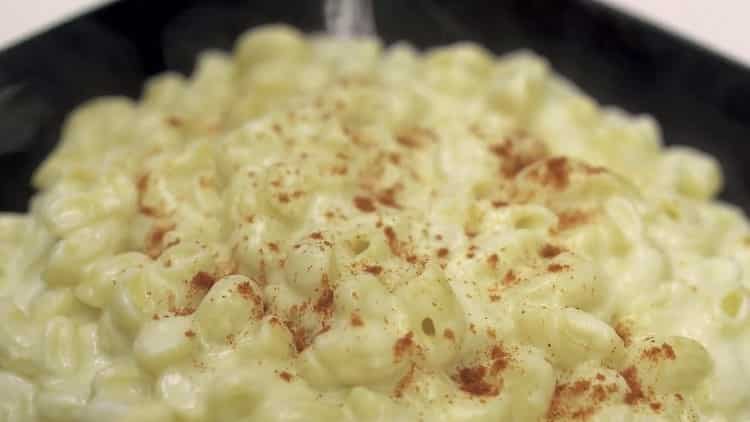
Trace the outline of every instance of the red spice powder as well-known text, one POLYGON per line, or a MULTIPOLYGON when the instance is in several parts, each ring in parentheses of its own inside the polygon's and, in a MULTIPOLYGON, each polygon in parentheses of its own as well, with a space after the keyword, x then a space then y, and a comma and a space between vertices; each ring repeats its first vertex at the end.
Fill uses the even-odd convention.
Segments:
POLYGON ((240 295, 245 299, 251 301, 255 304, 255 317, 259 319, 263 317, 264 313, 265 304, 263 303, 262 298, 255 293, 250 282, 242 282, 237 285, 237 290, 240 295))
POLYGON ((496 269, 499 261, 499 259, 498 255, 493 253, 494 254, 489 255, 487 259, 487 264, 490 268, 495 269, 496 269))
POLYGON ((334 293, 332 289, 327 282, 327 277, 324 273, 325 280, 322 284, 322 290, 320 295, 318 299, 313 308, 317 312, 325 316, 329 316, 333 313, 334 293))
POLYGON ((459 388, 463 391, 475 396, 495 396, 499 394, 499 388, 496 386, 487 382, 484 378, 487 373, 487 369, 483 366, 479 365, 474 367, 468 367, 460 368, 457 374, 452 377, 455 382, 459 384, 459 388))
POLYGON ((564 417, 566 414, 565 409, 563 405, 563 393, 567 387, 567 384, 556 384, 547 412, 546 416, 549 421, 552 421, 564 417))
POLYGON ((280 378, 283 380, 287 382, 291 382, 293 378, 293 377, 290 373, 286 371, 283 371, 279 373, 280 378))
POLYGON ((584 421, 586 420, 595 414, 596 410, 596 408, 592 407, 584 407, 584 408, 576 410, 571 414, 571 417, 575 420, 579 420, 584 421))
POLYGON ((446 328, 443 332, 443 336, 447 339, 451 341, 455 341, 455 336, 454 332, 450 329, 446 328))
POLYGON ((383 270, 382 266, 376 265, 365 265, 364 268, 365 271, 376 276, 380 275, 381 274, 383 270))
POLYGON ((137 198, 137 204, 139 212, 144 215, 152 217, 156 217, 160 216, 160 211, 144 203, 144 196, 148 187, 150 176, 148 173, 140 175, 136 180, 137 198))
POLYGON ((201 271, 196 274, 192 278, 190 283, 191 287, 197 290, 202 290, 206 291, 210 289, 216 282, 216 278, 212 275, 203 271, 201 271))
POLYGON ((556 263, 552 263, 554 264, 551 264, 547 267, 548 271, 553 272, 561 272, 561 271, 569 269, 569 265, 563 265, 556 263))
POLYGON ((449 252, 450 251, 446 248, 441 248, 437 250, 436 255, 440 258, 444 258, 448 256, 449 252))
POLYGON ((341 166, 333 166, 331 169, 332 174, 339 175, 346 175, 348 172, 348 167, 344 165, 339 165, 341 166))
POLYGON ((392 227, 386 226, 383 230, 384 234, 387 239, 388 245, 393 255, 401 257, 401 254, 398 239, 396 234, 392 227))
POLYGON ((666 343, 662 343, 662 351, 663 349, 665 355, 668 359, 673 360, 677 357, 672 346, 666 343))
POLYGON ((516 282, 517 281, 517 277, 513 270, 508 270, 503 279, 503 284, 507 286, 512 284, 516 282))
POLYGON ((600 407, 601 403, 608 399, 609 395, 612 391, 601 385, 593 385, 591 381, 583 379, 570 384, 566 383, 556 384, 552 399, 546 414, 547 421, 562 420, 579 420, 583 421, 587 420, 597 412, 600 407))
POLYGON ((414 344, 413 337, 413 332, 409 331, 409 332, 397 340, 394 344, 393 350, 394 356, 394 360, 398 361, 412 348, 414 344))
POLYGON ((625 347, 629 347, 632 341, 632 331, 630 327, 621 321, 615 324, 614 329, 616 333, 622 340, 625 347))
POLYGON ((156 223, 147 236, 145 244, 145 253, 152 259, 157 259, 163 252, 166 248, 176 245, 178 241, 170 242, 170 245, 163 245, 164 239, 167 233, 175 229, 176 225, 173 223, 156 223))
MULTIPOLYGON (((500 170, 501 175, 507 178, 513 178, 522 170, 526 167, 544 156, 544 151, 536 146, 528 151, 521 151, 516 144, 523 141, 516 139, 508 138, 499 143, 490 146, 490 151, 495 155, 502 160, 500 170)), ((530 139, 525 141, 532 142, 530 139)))
POLYGON ((405 375, 400 379, 395 388, 393 393, 394 397, 398 398, 402 397, 405 390, 406 390, 413 380, 416 366, 413 362, 405 375))
POLYGON ((539 251, 539 256, 546 259, 550 259, 555 257, 562 253, 564 249, 558 246, 550 244, 545 244, 539 251))
POLYGON ((397 203, 395 195, 396 195, 396 188, 390 188, 384 190, 377 194, 376 198, 379 203, 384 206, 391 208, 398 209, 403 208, 397 203))
POLYGON ((593 400, 598 403, 604 401, 608 396, 607 390, 606 390, 604 386, 600 385, 595 385, 592 390, 592 391, 591 395, 593 400))
POLYGON ((310 238, 314 239, 315 240, 322 240, 323 238, 322 234, 319 232, 312 232, 314 233, 310 234, 310 238))
POLYGON ((148 183, 150 175, 148 174, 142 174, 137 177, 136 182, 136 188, 139 193, 144 193, 147 188, 148 183))
POLYGON ((674 350, 671 345, 664 343, 660 346, 655 346, 644 350, 641 355, 643 359, 648 359, 652 361, 657 361, 661 359, 667 359, 674 360, 676 357, 674 350))
POLYGON ((645 399, 645 395, 643 391, 642 387, 638 378, 637 370, 633 365, 619 373, 623 377, 627 384, 629 389, 625 397, 625 403, 629 405, 634 405, 645 399))
POLYGON ((550 185, 556 189, 561 190, 566 188, 569 183, 569 167, 567 158, 563 157, 555 157, 546 161, 546 167, 547 173, 542 181, 545 185, 550 185))
POLYGON ((307 336, 305 331, 302 327, 298 327, 293 321, 284 321, 284 324, 292 335, 294 347, 297 352, 300 353, 308 346, 307 340, 307 336))
POLYGON ((570 388, 570 392, 574 394, 574 395, 578 395, 582 393, 587 391, 591 386, 591 382, 587 380, 577 380, 570 388))
POLYGON ((490 375, 496 375, 500 372, 508 367, 511 357, 511 355, 507 352, 499 345, 495 345, 491 350, 491 357, 493 361, 490 371, 490 375))
POLYGON ((294 345, 297 352, 300 353, 308 346, 305 332, 302 328, 298 328, 292 333, 294 345))
POLYGON ((244 282, 237 285, 238 293, 239 293, 244 297, 249 299, 250 298, 254 296, 254 293, 251 286, 250 282, 244 282))
POLYGON ((171 307, 167 310, 175 316, 185 316, 192 315, 195 311, 195 309, 191 307, 187 306, 181 308, 171 307))
POLYGON ((184 332, 184 335, 189 338, 191 338, 195 337, 196 333, 192 330, 188 330, 184 332))
POLYGON ((409 148, 421 148, 436 136, 433 132, 427 129, 419 128, 411 128, 400 132, 402 133, 397 134, 396 139, 397 143, 409 148))
POLYGON ((374 212, 376 208, 372 200, 369 198, 361 196, 355 196, 353 200, 355 207, 359 209, 360 211, 369 213, 374 212))
POLYGON ((363 326, 365 324, 364 323, 359 314, 355 313, 352 313, 350 319, 351 325, 357 327, 363 326))
POLYGON ((492 201, 491 204, 493 207, 498 208, 504 207, 509 205, 507 202, 498 200, 494 200, 496 201, 492 201))
POLYGON ((580 210, 569 210, 558 213, 558 231, 565 231, 576 227, 586 223, 589 221, 590 216, 586 213, 580 210))
POLYGON ((422 146, 418 138, 415 137, 408 134, 401 134, 396 137, 397 142, 402 145, 411 148, 418 148, 422 146))

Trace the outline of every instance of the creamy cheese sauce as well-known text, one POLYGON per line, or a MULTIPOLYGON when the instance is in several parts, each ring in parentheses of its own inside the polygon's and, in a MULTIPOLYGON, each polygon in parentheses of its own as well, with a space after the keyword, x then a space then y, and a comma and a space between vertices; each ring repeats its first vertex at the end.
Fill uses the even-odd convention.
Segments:
POLYGON ((0 421, 32 421, 731 421, 750 420, 749 229, 742 211, 713 199, 722 184, 717 160, 687 147, 664 147, 654 120, 601 106, 551 71, 543 59, 523 52, 497 58, 475 44, 459 44, 419 53, 404 43, 384 48, 376 41, 305 37, 289 27, 271 26, 245 33, 232 53, 208 52, 200 57, 193 77, 165 74, 149 81, 139 102, 123 98, 100 98, 80 107, 68 118, 59 146, 34 175, 35 194, 28 214, 0 215, 0 421))

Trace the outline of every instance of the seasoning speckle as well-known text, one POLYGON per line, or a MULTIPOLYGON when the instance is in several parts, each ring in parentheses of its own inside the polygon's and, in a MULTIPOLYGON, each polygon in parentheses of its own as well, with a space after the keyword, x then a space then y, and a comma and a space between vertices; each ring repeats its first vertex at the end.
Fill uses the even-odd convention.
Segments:
POLYGON ((443 332, 443 336, 447 339, 451 341, 455 341, 455 336, 454 332, 450 329, 446 328, 443 332))
POLYGON ((492 270, 496 269, 499 261, 499 258, 497 254, 494 253, 487 257, 487 264, 492 270))
POLYGON ((279 373, 279 377, 286 382, 291 382, 293 378, 293 377, 290 373, 286 371, 283 371, 279 373))
POLYGON ((387 240, 389 248, 394 256, 401 256, 400 248, 397 236, 395 232, 392 227, 386 226, 383 230, 385 236, 387 240))
POLYGON ((355 196, 353 200, 355 207, 359 209, 360 211, 368 213, 375 212, 376 208, 372 200, 369 198, 361 196, 355 196))
POLYGON ((203 290, 207 291, 217 282, 216 278, 212 275, 203 271, 199 271, 201 272, 196 273, 191 280, 190 284, 194 289, 199 290, 203 290))
POLYGON ((401 359, 412 347, 414 345, 413 338, 413 332, 409 331, 409 332, 400 338, 396 341, 393 348, 394 354, 394 359, 397 361, 401 359))
POLYGON ((620 321, 615 324, 614 329, 616 333, 622 340, 625 347, 629 347, 631 343, 632 331, 630 327, 624 322, 620 321))
POLYGON ((513 270, 508 270, 503 278, 503 284, 507 286, 514 284, 517 280, 517 276, 513 270))
POLYGON ((550 244, 546 244, 539 250, 539 254, 542 258, 549 259, 554 258, 564 251, 561 247, 550 244))
POLYGON ((376 276, 380 275, 383 271, 382 267, 378 265, 365 265, 364 267, 364 271, 365 271, 376 276))
POLYGON ((547 270, 554 273, 563 271, 569 269, 569 266, 560 264, 558 263, 554 263, 549 265, 548 264, 547 270))
POLYGON ((676 357, 674 350, 670 344, 664 343, 660 346, 655 346, 648 348, 642 352, 641 356, 645 359, 653 361, 658 361, 664 359, 674 360, 676 357))
POLYGON ((475 396, 495 396, 499 394, 499 388, 495 385, 491 384, 485 380, 485 375, 487 374, 487 370, 484 366, 480 366, 468 367, 464 367, 459 369, 457 374, 452 377, 461 390, 475 396))
POLYGON ((643 391, 642 387, 638 378, 637 370, 633 365, 620 372, 620 374, 626 382, 629 389, 625 397, 625 403, 629 405, 634 405, 645 399, 645 395, 643 391))

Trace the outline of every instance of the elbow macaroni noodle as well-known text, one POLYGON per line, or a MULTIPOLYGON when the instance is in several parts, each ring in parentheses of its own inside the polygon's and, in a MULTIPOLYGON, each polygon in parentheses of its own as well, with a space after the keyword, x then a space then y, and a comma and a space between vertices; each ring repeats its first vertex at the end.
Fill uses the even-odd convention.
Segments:
POLYGON ((27 214, 0 215, 0 421, 449 421, 750 421, 750 228, 742 211, 713 199, 722 184, 719 165, 712 157, 685 147, 664 147, 655 121, 601 106, 552 72, 542 58, 523 52, 496 58, 475 44, 460 44, 419 53, 404 43, 384 48, 376 41, 305 37, 291 28, 272 25, 242 35, 231 55, 209 51, 200 57, 193 77, 167 73, 149 80, 139 103, 123 98, 100 98, 78 108, 66 122, 60 145, 33 176, 38 192, 27 214))

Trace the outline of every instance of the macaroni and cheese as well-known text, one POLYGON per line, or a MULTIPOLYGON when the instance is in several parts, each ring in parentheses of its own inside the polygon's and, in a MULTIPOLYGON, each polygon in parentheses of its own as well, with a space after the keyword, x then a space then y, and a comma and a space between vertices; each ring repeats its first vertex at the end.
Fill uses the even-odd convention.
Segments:
POLYGON ((654 120, 601 106, 550 70, 544 60, 524 51, 500 57, 468 42, 419 53, 405 43, 384 48, 375 39, 341 40, 323 36, 307 37, 283 25, 248 31, 230 54, 206 51, 190 78, 167 72, 148 81, 141 99, 102 98, 83 105, 68 118, 58 147, 36 172, 29 214, 0 215, 0 421, 174 421, 750 421, 750 227, 741 210, 713 199, 721 186, 720 167, 714 158, 687 147, 665 147, 654 120))

